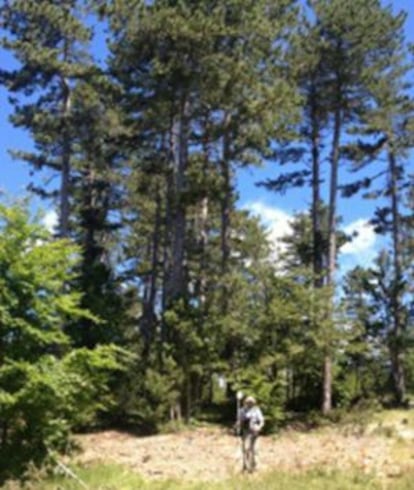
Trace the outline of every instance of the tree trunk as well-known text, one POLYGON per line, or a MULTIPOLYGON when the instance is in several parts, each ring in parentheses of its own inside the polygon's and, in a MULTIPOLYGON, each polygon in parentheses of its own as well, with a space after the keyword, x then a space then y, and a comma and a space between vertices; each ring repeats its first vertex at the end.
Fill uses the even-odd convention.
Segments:
POLYGON ((62 79, 63 103, 63 112, 62 149, 61 172, 60 201, 59 228, 59 235, 64 238, 69 236, 69 223, 70 207, 69 203, 70 189, 71 155, 71 146, 69 130, 69 119, 71 108, 71 92, 67 79, 62 79))
MULTIPOLYGON (((81 205, 79 211, 80 222, 78 230, 79 236, 78 240, 82 247, 81 275, 82 305, 93 313, 98 315, 103 312, 97 310, 96 300, 102 296, 110 277, 110 267, 106 256, 105 233, 106 221, 110 204, 110 185, 108 181, 103 182, 102 177, 97 170, 96 161, 94 162, 95 155, 87 154, 85 156, 85 167, 82 171, 79 202, 81 205)), ((80 339, 80 345, 92 348, 103 339, 97 335, 103 331, 91 320, 86 318, 79 321, 78 335, 80 339)))
POLYGON ((150 264, 150 268, 145 283, 145 288, 143 298, 143 311, 141 319, 141 328, 145 341, 145 353, 149 353, 150 346, 154 337, 154 329, 156 320, 155 309, 155 304, 157 289, 158 270, 161 227, 161 199, 160 190, 157 188, 155 192, 156 194, 154 224, 153 232, 150 238, 149 248, 150 264))
MULTIPOLYGON (((199 300, 203 318, 205 313, 207 281, 207 252, 208 241, 209 205, 208 182, 207 180, 209 168, 209 153, 207 131, 207 129, 205 139, 203 142, 203 162, 202 175, 203 179, 201 191, 201 199, 198 205, 199 205, 197 230, 198 236, 199 264, 199 269, 195 295, 199 300)), ((209 124, 206 121, 206 126, 209 124)))
POLYGON ((323 269, 323 242, 321 216, 322 208, 322 203, 320 195, 320 130, 318 121, 317 106, 317 94, 313 88, 311 95, 311 123, 312 127, 311 131, 312 165, 312 216, 313 238, 313 263, 314 285, 317 289, 323 286, 323 277, 322 273, 323 269))
POLYGON ((5 448, 7 446, 8 432, 8 425, 7 421, 3 421, 2 425, 1 434, 1 441, 0 446, 1 448, 5 448))
POLYGON ((328 260, 327 281, 328 285, 334 285, 335 280, 337 248, 336 241, 337 200, 338 178, 339 154, 341 124, 341 110, 338 108, 335 113, 334 130, 332 146, 331 161, 330 191, 329 198, 328 231, 328 260))
MULTIPOLYGON (((169 303, 171 294, 169 290, 170 288, 171 253, 172 233, 172 211, 174 195, 174 188, 173 169, 169 168, 166 175, 165 189, 166 195, 164 225, 163 263, 163 278, 162 307, 162 311, 166 310, 169 303)), ((163 337, 162 340, 166 340, 163 337)))
POLYGON ((200 257, 199 264, 199 270, 195 296, 198 297, 200 302, 200 307, 204 314, 204 309, 206 302, 207 276, 207 256, 206 252, 208 241, 208 231, 209 199, 207 195, 204 195, 199 205, 200 206, 199 213, 199 245, 198 243, 200 257))
POLYGON ((193 408, 192 403, 192 379, 191 375, 187 369, 185 370, 184 393, 184 420, 187 425, 190 421, 191 416, 193 408))
POLYGON ((221 265, 222 273, 225 274, 228 268, 228 263, 230 255, 229 233, 230 229, 230 218, 232 199, 232 176, 230 158, 230 141, 229 126, 231 117, 228 113, 224 119, 224 130, 222 152, 222 157, 220 163, 221 167, 222 187, 221 212, 221 265))
MULTIPOLYGON (((94 299, 90 297, 98 293, 99 286, 94 281, 93 269, 99 255, 95 234, 96 228, 96 212, 95 185, 95 174, 89 163, 86 173, 83 177, 84 181, 81 217, 81 225, 83 230, 82 245, 82 261, 81 265, 82 275, 81 276, 84 307, 88 307, 88 299, 94 299)), ((80 345, 90 348, 94 348, 96 344, 96 339, 93 333, 95 324, 88 319, 84 319, 79 323, 81 324, 80 345)))
POLYGON ((186 179, 186 172, 188 161, 188 132, 189 102, 183 98, 179 115, 176 116, 173 121, 171 135, 171 154, 173 167, 172 180, 172 192, 169 194, 172 200, 169 204, 169 210, 171 223, 170 232, 171 244, 170 263, 167 271, 166 292, 166 308, 178 298, 183 296, 185 292, 184 275, 185 242, 186 230, 186 205, 184 198, 186 179))
MULTIPOLYGON (((337 197, 338 179, 339 154, 341 127, 341 113, 340 102, 338 99, 334 117, 334 125, 331 158, 330 192, 329 197, 328 232, 328 258, 327 285, 332 288, 332 296, 329 311, 330 320, 333 320, 334 295, 336 264, 337 247, 336 242, 337 197)), ((332 351, 329 335, 326 344, 323 366, 323 390, 322 411, 323 415, 329 413, 332 408, 332 351)), ((338 93, 340 95, 340 87, 337 87, 338 93)))
POLYGON ((402 341, 402 336, 404 328, 402 321, 401 310, 401 300, 402 269, 401 262, 402 255, 401 230, 401 221, 399 212, 398 199, 399 195, 398 190, 398 170, 395 155, 393 151, 392 144, 390 144, 389 153, 390 193, 392 216, 392 233, 393 255, 394 276, 391 301, 391 311, 393 323, 393 328, 392 337, 390 345, 392 374, 394 383, 395 400, 398 405, 403 404, 406 393, 406 388, 405 375, 403 361, 404 355, 402 341))

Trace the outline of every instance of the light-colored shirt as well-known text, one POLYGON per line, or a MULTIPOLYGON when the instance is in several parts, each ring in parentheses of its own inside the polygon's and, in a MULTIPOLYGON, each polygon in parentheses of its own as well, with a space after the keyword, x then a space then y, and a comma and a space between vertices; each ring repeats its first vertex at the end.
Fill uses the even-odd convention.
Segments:
POLYGON ((246 425, 248 425, 248 429, 257 432, 261 430, 264 424, 264 418, 263 414, 261 410, 257 405, 252 407, 244 407, 240 409, 238 416, 238 422, 242 428, 246 425))

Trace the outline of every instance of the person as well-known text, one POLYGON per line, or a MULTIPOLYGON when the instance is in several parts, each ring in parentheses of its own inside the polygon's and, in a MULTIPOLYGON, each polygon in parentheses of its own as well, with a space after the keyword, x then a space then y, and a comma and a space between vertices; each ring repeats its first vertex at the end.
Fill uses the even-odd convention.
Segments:
POLYGON ((255 470, 256 466, 256 443, 258 436, 264 425, 264 417, 260 408, 257 404, 255 398, 251 396, 247 396, 244 400, 242 408, 238 412, 237 428, 242 440, 243 466, 243 471, 247 471, 251 472, 255 470))

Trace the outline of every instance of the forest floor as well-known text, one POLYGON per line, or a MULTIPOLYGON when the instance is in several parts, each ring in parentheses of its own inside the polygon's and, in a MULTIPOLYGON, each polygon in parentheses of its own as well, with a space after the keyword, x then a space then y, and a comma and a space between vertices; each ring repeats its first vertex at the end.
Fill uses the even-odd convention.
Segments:
MULTIPOLYGON (((414 413, 408 417, 403 413, 387 414, 387 420, 374 420, 361 431, 360 427, 351 425, 328 427, 311 431, 287 429, 276 435, 260 437, 258 445, 258 476, 274 470, 299 473, 316 468, 322 468, 343 471, 354 470, 386 479, 394 478, 414 470, 414 413)), ((176 433, 145 437, 140 437, 117 431, 107 431, 77 436, 77 440, 82 449, 75 459, 78 464, 86 466, 102 463, 113 463, 123 465, 147 479, 173 479, 183 481, 222 481, 237 475, 241 469, 241 457, 240 440, 225 429, 216 427, 201 427, 176 433)))

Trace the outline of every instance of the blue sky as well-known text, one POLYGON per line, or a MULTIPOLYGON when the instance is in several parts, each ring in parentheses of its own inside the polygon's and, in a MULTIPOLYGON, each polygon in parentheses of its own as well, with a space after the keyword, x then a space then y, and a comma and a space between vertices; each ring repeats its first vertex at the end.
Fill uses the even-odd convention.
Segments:
MULTIPOLYGON (((302 211, 309 208, 311 196, 309 189, 301 189, 291 190, 283 195, 272 193, 257 187, 254 183, 274 177, 278 169, 276 164, 269 163, 260 168, 250 168, 239 172, 239 178, 238 182, 241 206, 252 211, 253 214, 257 215, 268 229, 273 241, 277 243, 278 238, 289 232, 289 222, 293 213, 302 211)), ((384 245, 385 240, 375 234, 371 226, 367 222, 371 218, 378 203, 372 200, 368 200, 355 196, 351 199, 339 199, 338 208, 338 213, 343 219, 343 229, 349 234, 356 232, 357 236, 349 243, 342 247, 341 252, 340 266, 343 272, 358 264, 367 265, 373 260, 377 253, 384 245)), ((406 37, 409 42, 414 43, 414 0, 394 0, 383 3, 392 6, 395 12, 403 10, 408 14, 405 26, 406 37)), ((350 182, 353 176, 347 175, 346 169, 342 168, 343 182, 350 182)), ((414 154, 411 160, 406 163, 414 174, 414 154)))
MULTIPOLYGON (((289 231, 288 222, 294 212, 303 210, 309 207, 310 199, 310 191, 306 189, 294 190, 289 192, 282 196, 274 194, 256 186, 256 182, 274 176, 277 170, 276 165, 270 163, 260 168, 251 168, 240 171, 237 176, 237 184, 239 192, 239 205, 250 210, 259 217, 268 228, 271 236, 275 241, 282 234, 289 231)), ((0 162, 2 166, 0 189, 9 196, 22 196, 26 194, 26 188, 31 180, 28 167, 24 162, 13 161, 8 153, 8 149, 15 148, 23 149, 30 148, 31 143, 27 134, 13 127, 8 120, 11 111, 7 98, 7 93, 4 87, 0 87, 0 162)), ((371 217, 376 203, 358 198, 353 198, 352 202, 340 200, 339 205, 339 214, 343 216, 344 226, 348 231, 359 229, 359 235, 344 251, 342 262, 346 269, 356 263, 371 260, 380 245, 380 241, 369 227, 365 226, 366 221, 371 217)), ((409 41, 414 42, 414 0, 394 0, 386 4, 392 4, 395 11, 404 10, 409 14, 406 25, 406 34, 409 41)), ((8 68, 15 66, 15 62, 10 54, 0 49, 0 66, 8 68)), ((44 203, 43 206, 51 208, 50 204, 44 203)), ((53 217, 49 216, 49 220, 53 221, 53 217)), ((414 165, 410 164, 413 169, 414 165)))

